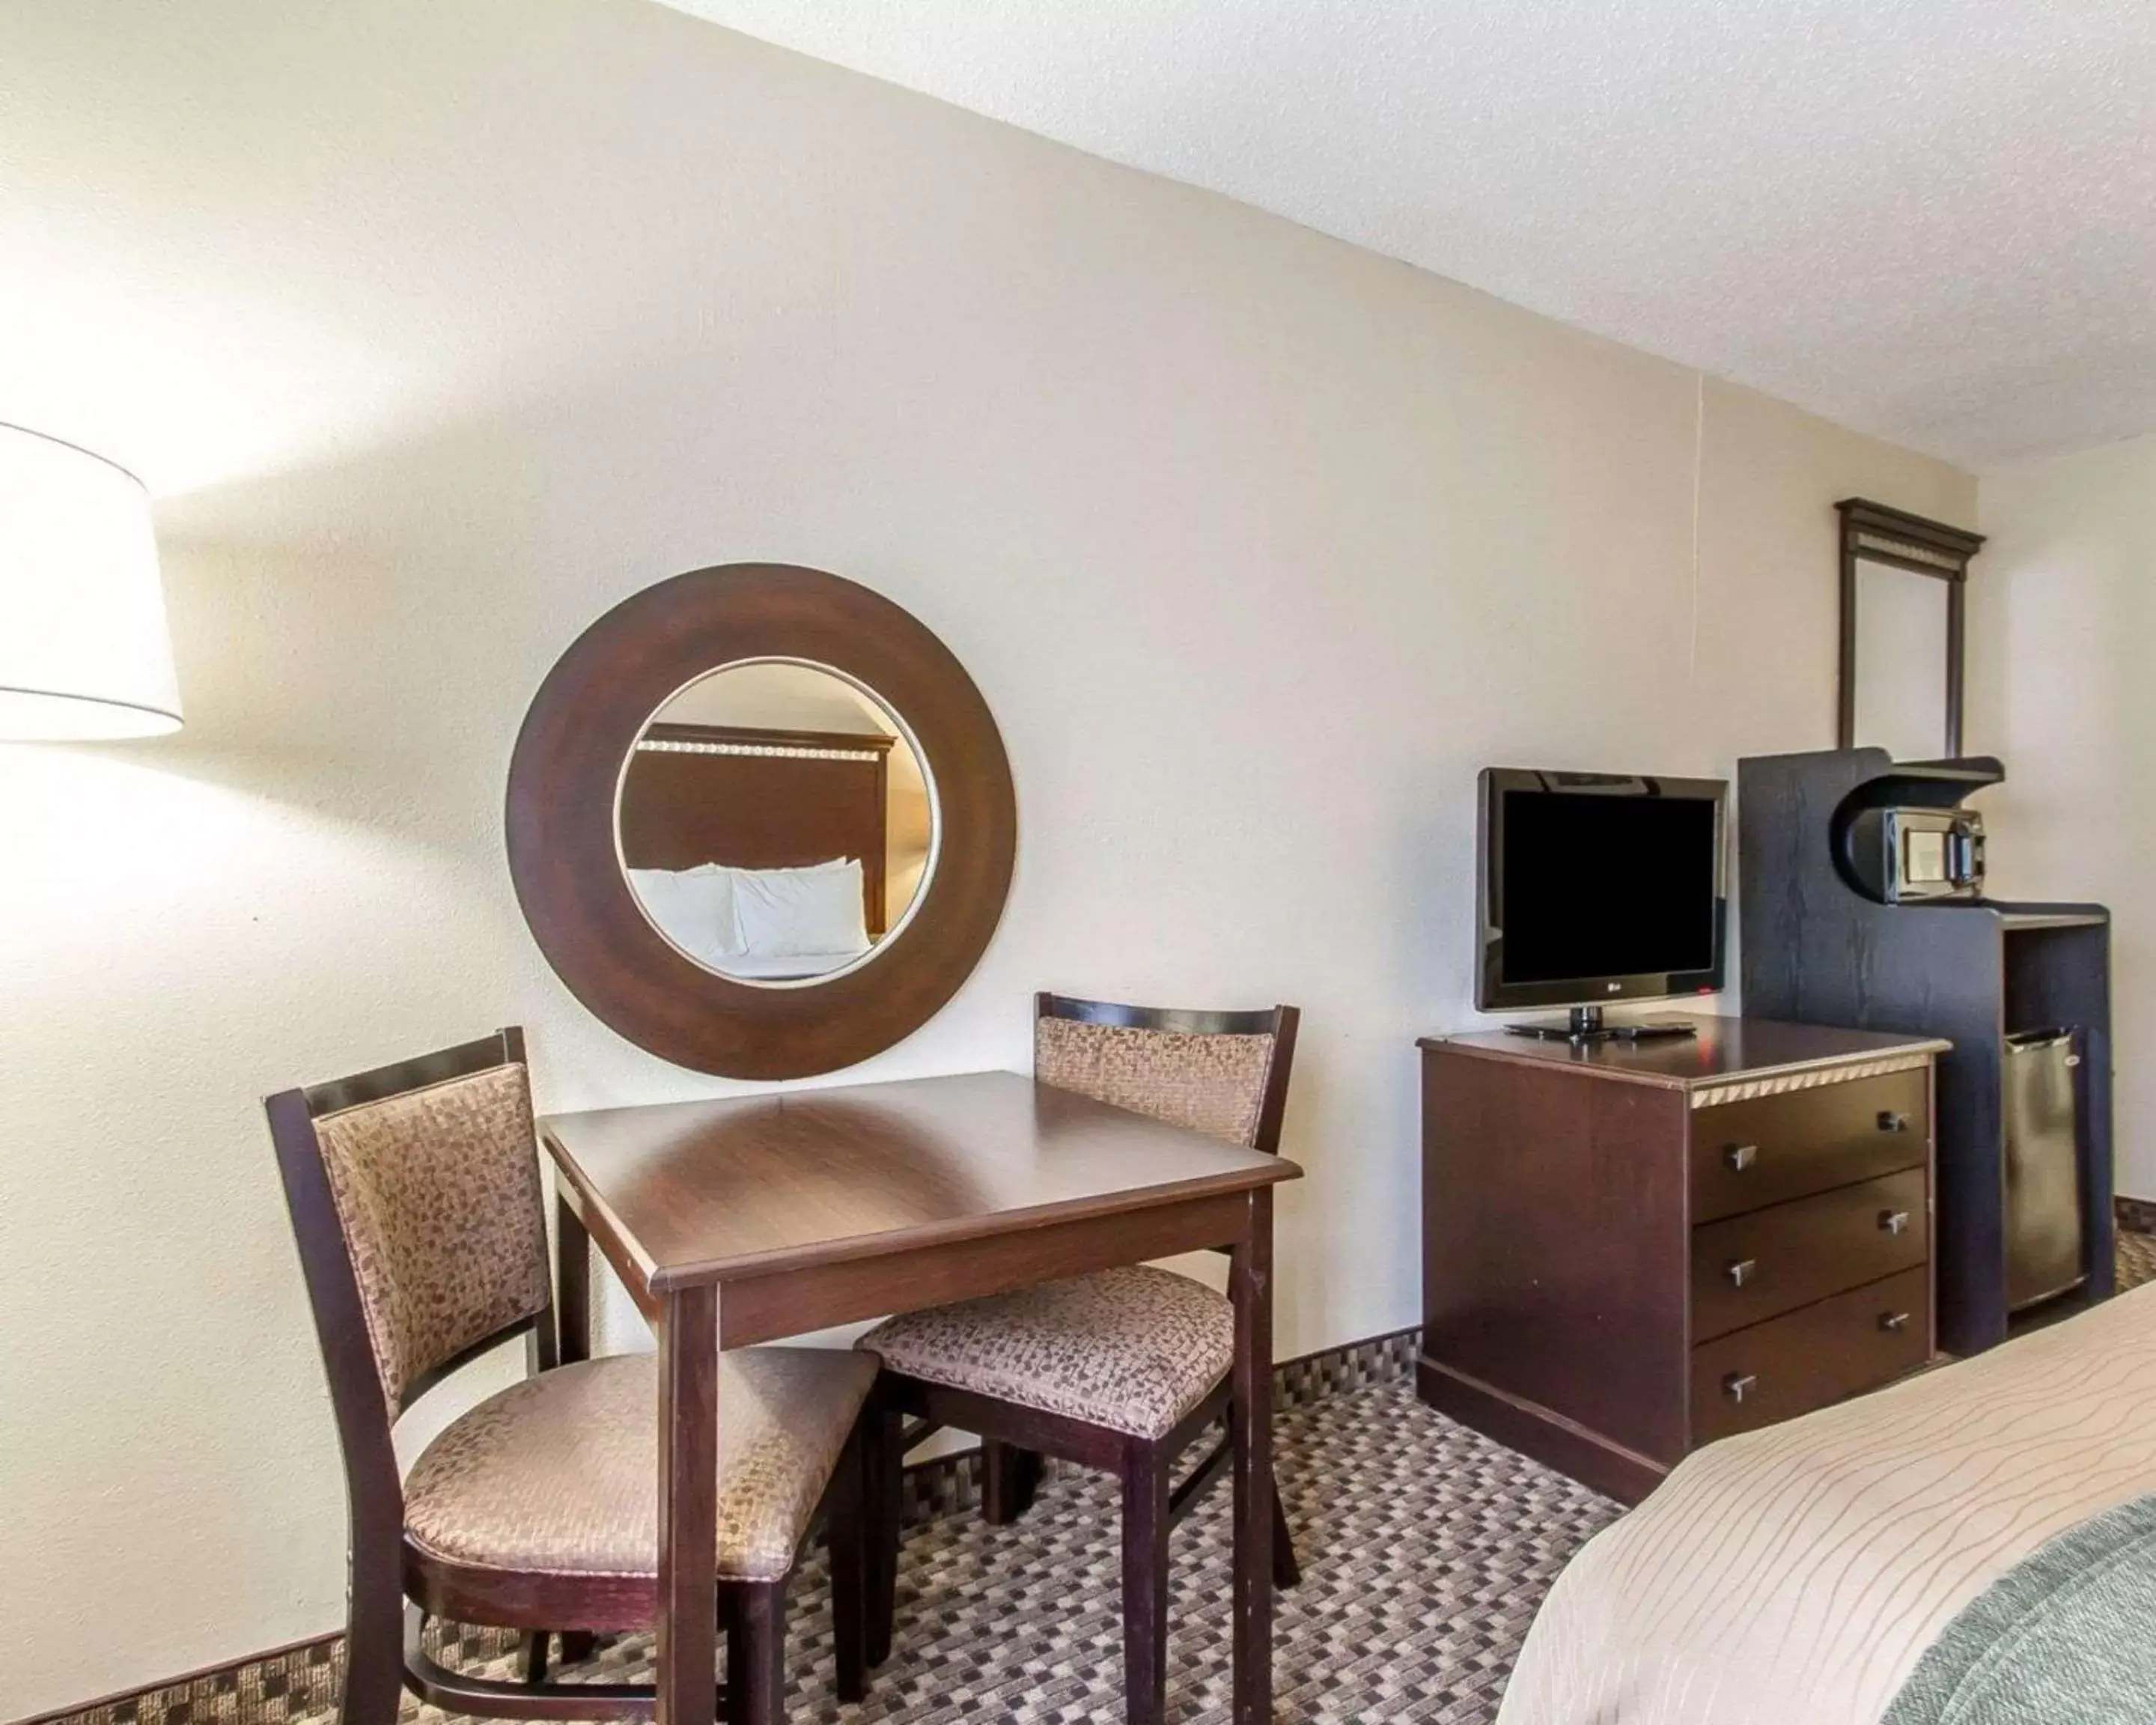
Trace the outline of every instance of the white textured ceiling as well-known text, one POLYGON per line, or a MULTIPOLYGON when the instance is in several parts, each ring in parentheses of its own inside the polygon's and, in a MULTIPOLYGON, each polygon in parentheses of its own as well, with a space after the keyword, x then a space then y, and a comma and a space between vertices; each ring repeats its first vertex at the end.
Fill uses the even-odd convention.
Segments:
POLYGON ((668 0, 707 19, 937 96, 1116 161, 1212 189, 1609 336, 1767 391, 1841 423, 1974 465, 2156 429, 2156 0, 668 0))

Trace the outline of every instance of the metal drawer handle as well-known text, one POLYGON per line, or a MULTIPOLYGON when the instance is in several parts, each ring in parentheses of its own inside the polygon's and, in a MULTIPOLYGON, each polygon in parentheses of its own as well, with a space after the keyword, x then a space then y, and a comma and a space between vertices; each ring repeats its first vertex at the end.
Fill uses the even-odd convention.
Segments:
POLYGON ((1758 1159, 1758 1146, 1751 1144, 1733 1144, 1726 1147, 1723 1153, 1725 1163, 1731 1172, 1742 1173, 1751 1168, 1758 1159))
POLYGON ((1757 1387, 1756 1374, 1732 1373, 1726 1373, 1722 1381, 1722 1388, 1725 1395, 1732 1401, 1741 1404, 1757 1387))
POLYGON ((1879 1328, 1887 1332, 1897 1332, 1906 1328, 1911 1321, 1911 1314, 1907 1312, 1890 1312, 1880 1314, 1878 1322, 1879 1328))
POLYGON ((1742 1289, 1754 1278, 1757 1268, 1757 1260, 1748 1259, 1731 1261, 1726 1265, 1724 1273, 1733 1287, 1742 1289))
POLYGON ((1890 1111, 1881 1111, 1876 1117, 1877 1129, 1882 1132, 1899 1133, 1905 1132, 1909 1129, 1910 1121, 1908 1116, 1890 1111))
POLYGON ((1899 1235, 1907 1230, 1911 1219, 1910 1212, 1904 1210, 1883 1210, 1878 1215, 1877 1226, 1882 1231, 1893 1235, 1899 1235))

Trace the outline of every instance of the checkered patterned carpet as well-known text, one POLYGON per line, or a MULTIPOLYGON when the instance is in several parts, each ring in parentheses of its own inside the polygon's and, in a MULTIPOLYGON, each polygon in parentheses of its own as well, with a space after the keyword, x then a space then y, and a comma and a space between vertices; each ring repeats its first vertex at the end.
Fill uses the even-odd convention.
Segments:
MULTIPOLYGON (((1566 1558, 1616 1512, 1610 1502, 1421 1407, 1406 1379, 1413 1348, 1396 1339, 1295 1367, 1276 1422, 1281 1482, 1306 1575, 1301 1588, 1281 1596, 1276 1640, 1276 1716, 1281 1722, 1487 1722, 1530 1619, 1566 1558)), ((793 1725, 983 1725, 991 1721, 1114 1725, 1121 1717, 1117 1505, 1107 1480, 1076 1472, 1052 1476, 1033 1512, 1018 1527, 991 1528, 956 1503, 963 1490, 950 1468, 914 1476, 930 1499, 905 1546, 897 1645, 863 1707, 841 1709, 833 1699, 828 1587, 819 1557, 803 1565, 792 1591, 793 1725)), ((325 1725, 335 1717, 341 1649, 330 1641, 76 1711, 50 1725, 325 1725)), ((1177 1533, 1171 1712, 1180 1725, 1219 1725, 1229 1717, 1227 1492, 1219 1489, 1177 1533)), ((633 1636, 606 1646, 582 1676, 648 1680, 649 1639, 633 1636)), ((492 1676, 514 1675, 500 1631, 469 1631, 445 1656, 492 1676)), ((2118 1260, 2121 1290, 2156 1281, 2156 1235, 2120 1231, 2118 1260)), ((448 1725, 444 1716, 408 1702, 402 1725, 448 1725)))
MULTIPOLYGON (((1616 1513, 1606 1499, 1423 1408, 1407 1385, 1392 1383, 1336 1395, 1278 1419, 1279 1473, 1306 1574, 1302 1586, 1281 1595, 1275 1633, 1278 1720, 1486 1722, 1537 1604, 1570 1553, 1616 1513)), ((827 1588, 820 1558, 798 1574, 791 1600, 792 1719, 845 1724, 960 1725, 960 1722, 1110 1722, 1122 1719, 1118 1513, 1113 1486, 1104 1476, 1058 1471, 1023 1523, 999 1529, 965 1513, 911 1529, 901 1568, 896 1644, 862 1707, 841 1708, 834 1699, 827 1588)), ((1224 1725, 1230 1714, 1228 1491, 1224 1482, 1176 1532, 1170 1714, 1185 1725, 1224 1725)), ((635 1636, 603 1649, 587 1674, 634 1681, 647 1676, 648 1640, 635 1636)), ((441 1725, 433 1709, 408 1709, 408 1717, 441 1725)))
POLYGON ((2117 1269, 2118 1290, 2122 1291, 2156 1281, 2156 1235, 2120 1230, 2117 1235, 2117 1269))
MULTIPOLYGON (((1276 1630, 1276 1717, 1281 1722, 1419 1721, 1477 1725, 1493 1718, 1503 1681, 1541 1599, 1573 1550, 1618 1512, 1607 1499, 1422 1407, 1407 1382, 1354 1389, 1282 1413, 1276 1422, 1282 1490, 1306 1573, 1301 1587, 1280 1595, 1276 1630)), ((911 1529, 903 1553, 895 1651, 860 1707, 840 1707, 834 1698, 827 1584, 820 1557, 803 1565, 793 1589, 790 1646, 794 1725, 1110 1725, 1122 1718, 1117 1507, 1112 1483, 1103 1476, 1065 1471, 1051 1476, 1032 1513, 1017 1527, 990 1527, 967 1510, 911 1529)), ((1224 1483, 1176 1533, 1169 1716, 1186 1725, 1224 1725, 1229 1716, 1228 1494, 1224 1483)), ((648 1681, 648 1640, 633 1636, 603 1650, 587 1675, 648 1681)), ((2118 1258, 2121 1288, 2156 1279, 2156 1236, 2121 1232, 2118 1258)), ((408 1706, 408 1725, 447 1725, 441 1714, 408 1706)))

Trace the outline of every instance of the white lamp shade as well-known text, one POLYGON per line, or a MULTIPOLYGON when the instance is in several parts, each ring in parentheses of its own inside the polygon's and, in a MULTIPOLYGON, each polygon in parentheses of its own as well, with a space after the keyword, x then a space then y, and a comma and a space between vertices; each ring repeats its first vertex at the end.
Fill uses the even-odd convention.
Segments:
POLYGON ((0 740, 82 740, 132 737, 170 732, 182 722, 147 493, 125 470, 69 444, 18 428, 0 425, 0 740))

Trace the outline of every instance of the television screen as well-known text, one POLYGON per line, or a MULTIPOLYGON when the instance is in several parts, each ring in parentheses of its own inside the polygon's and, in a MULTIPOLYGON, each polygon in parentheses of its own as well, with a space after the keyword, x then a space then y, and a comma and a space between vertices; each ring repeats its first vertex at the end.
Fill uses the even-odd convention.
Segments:
POLYGON ((1723 914, 1720 854, 1723 785, 1719 782, 1533 773, 1506 770, 1486 777, 1484 882, 1486 957, 1482 1006, 1556 1004, 1720 987, 1723 914))

